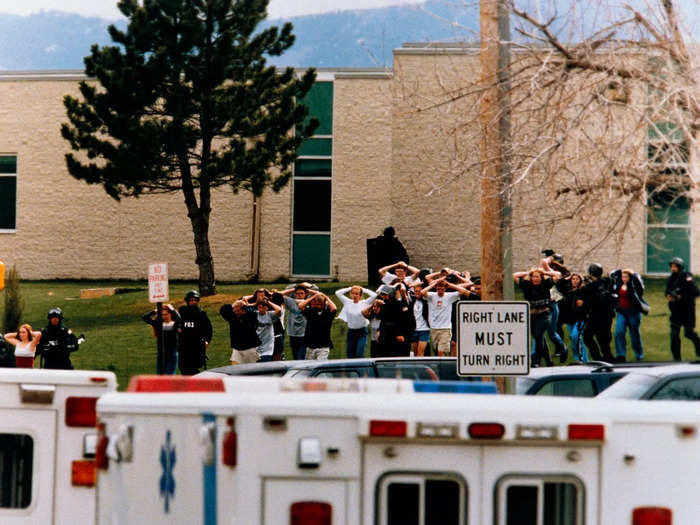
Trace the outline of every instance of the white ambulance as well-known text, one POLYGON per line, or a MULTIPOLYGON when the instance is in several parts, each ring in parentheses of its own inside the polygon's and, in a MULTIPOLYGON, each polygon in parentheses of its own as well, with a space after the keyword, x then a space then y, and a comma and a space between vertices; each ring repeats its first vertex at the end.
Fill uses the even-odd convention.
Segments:
POLYGON ((104 395, 98 402, 98 417, 103 432, 98 443, 98 524, 373 525, 689 525, 700 523, 700 404, 683 402, 599 401, 595 399, 430 393, 424 384, 400 380, 341 380, 293 381, 275 378, 141 378, 129 392, 104 395))
POLYGON ((23 524, 94 524, 95 514, 95 452, 97 439, 95 406, 99 395, 116 390, 116 376, 110 372, 72 371, 2 368, 0 373, 0 521, 2 525, 23 524))

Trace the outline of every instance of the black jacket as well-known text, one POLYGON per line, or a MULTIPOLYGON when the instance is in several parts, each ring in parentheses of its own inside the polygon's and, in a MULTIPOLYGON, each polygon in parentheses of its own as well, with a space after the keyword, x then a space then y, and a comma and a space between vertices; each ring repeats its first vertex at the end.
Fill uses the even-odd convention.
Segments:
POLYGON ((40 342, 36 350, 36 357, 41 356, 41 367, 49 369, 74 369, 70 359, 70 353, 78 350, 78 343, 77 338, 71 331, 61 324, 54 326, 50 324, 43 329, 40 342))
POLYGON ((689 326, 695 326, 695 300, 700 294, 691 274, 687 272, 680 272, 676 273, 672 273, 667 280, 665 294, 673 299, 668 302, 671 313, 671 322, 689 326))
POLYGON ((180 361, 183 367, 188 368, 200 368, 204 365, 206 353, 206 343, 211 341, 213 333, 212 325, 206 313, 202 309, 197 306, 184 305, 179 310, 179 314, 182 321, 179 342, 180 361))
POLYGON ((614 310, 616 302, 616 298, 612 290, 612 284, 610 279, 606 277, 601 277, 603 278, 592 280, 583 287, 582 292, 583 303, 589 320, 601 320, 608 321, 614 318, 615 312, 614 310))
POLYGON ((257 334, 258 320, 257 311, 253 308, 249 307, 245 307, 245 313, 239 317, 234 313, 233 308, 231 304, 224 304, 220 310, 220 315, 229 323, 231 348, 241 351, 256 348, 260 345, 260 340, 257 334))

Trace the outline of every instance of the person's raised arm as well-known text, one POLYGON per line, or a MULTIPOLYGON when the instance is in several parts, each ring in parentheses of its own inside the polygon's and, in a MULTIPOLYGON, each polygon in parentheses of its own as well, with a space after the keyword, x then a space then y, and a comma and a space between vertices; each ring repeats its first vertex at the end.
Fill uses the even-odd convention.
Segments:
POLYGON ((350 300, 347 296, 346 294, 351 290, 351 287, 345 287, 335 291, 335 295, 344 303, 350 300))
POLYGON ((335 304, 333 302, 329 297, 322 293, 320 295, 324 298, 325 302, 328 306, 328 307, 331 312, 335 312, 337 308, 335 304))
POLYGON ((388 265, 383 267, 378 270, 380 277, 384 277, 384 276, 388 271, 392 270, 399 265, 405 264, 404 263, 400 261, 393 264, 388 265))
POLYGON ((303 300, 298 303, 298 306, 300 310, 304 310, 309 303, 310 303, 312 299, 318 296, 319 294, 322 295, 320 291, 316 291, 315 293, 311 294, 308 296, 303 300))
POLYGON ((527 276, 529 272, 525 271, 521 271, 519 272, 515 272, 513 275, 514 281, 516 285, 519 284, 520 280, 527 276))
POLYGON ((272 309, 274 315, 278 317, 281 316, 282 312, 282 308, 271 301, 267 300, 266 300, 265 304, 270 308, 272 309))
POLYGON ((377 294, 373 291, 366 288, 362 288, 364 295, 365 293, 368 297, 369 298, 365 300, 372 300, 376 298, 377 294))
POLYGON ((435 287, 438 282, 445 282, 444 278, 440 278, 442 279, 438 279, 431 281, 429 285, 422 289, 421 294, 421 296, 426 297, 427 297, 427 293, 435 287))
POLYGON ((19 335, 15 332, 9 332, 11 333, 6 333, 4 336, 5 341, 6 341, 12 345, 15 346, 20 342, 18 336, 19 335))

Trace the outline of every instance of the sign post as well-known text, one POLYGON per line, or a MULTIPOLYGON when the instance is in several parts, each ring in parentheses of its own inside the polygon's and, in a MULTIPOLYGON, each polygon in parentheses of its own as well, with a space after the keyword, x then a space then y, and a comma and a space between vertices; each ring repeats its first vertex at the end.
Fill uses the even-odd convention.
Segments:
POLYGON ((158 367, 162 374, 165 370, 165 352, 163 347, 162 312, 162 308, 163 302, 169 302, 169 291, 167 263, 154 263, 149 265, 148 277, 149 287, 149 302, 156 303, 156 327, 158 367))
POLYGON ((477 375, 481 376, 496 375, 524 375, 529 373, 529 304, 525 302, 515 302, 499 301, 491 302, 469 301, 460 301, 457 306, 458 323, 457 330, 458 359, 457 370, 459 376, 477 375))

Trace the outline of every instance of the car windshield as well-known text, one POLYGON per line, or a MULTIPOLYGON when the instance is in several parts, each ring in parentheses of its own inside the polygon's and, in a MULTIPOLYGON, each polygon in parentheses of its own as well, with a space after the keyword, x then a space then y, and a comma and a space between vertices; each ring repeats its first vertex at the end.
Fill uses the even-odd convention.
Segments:
POLYGON ((632 372, 622 378, 599 394, 596 398, 617 399, 640 399, 658 379, 658 377, 642 374, 632 372))
POLYGON ((537 380, 539 378, 529 377, 518 377, 515 382, 516 384, 516 389, 515 393, 518 395, 524 395, 537 380))

